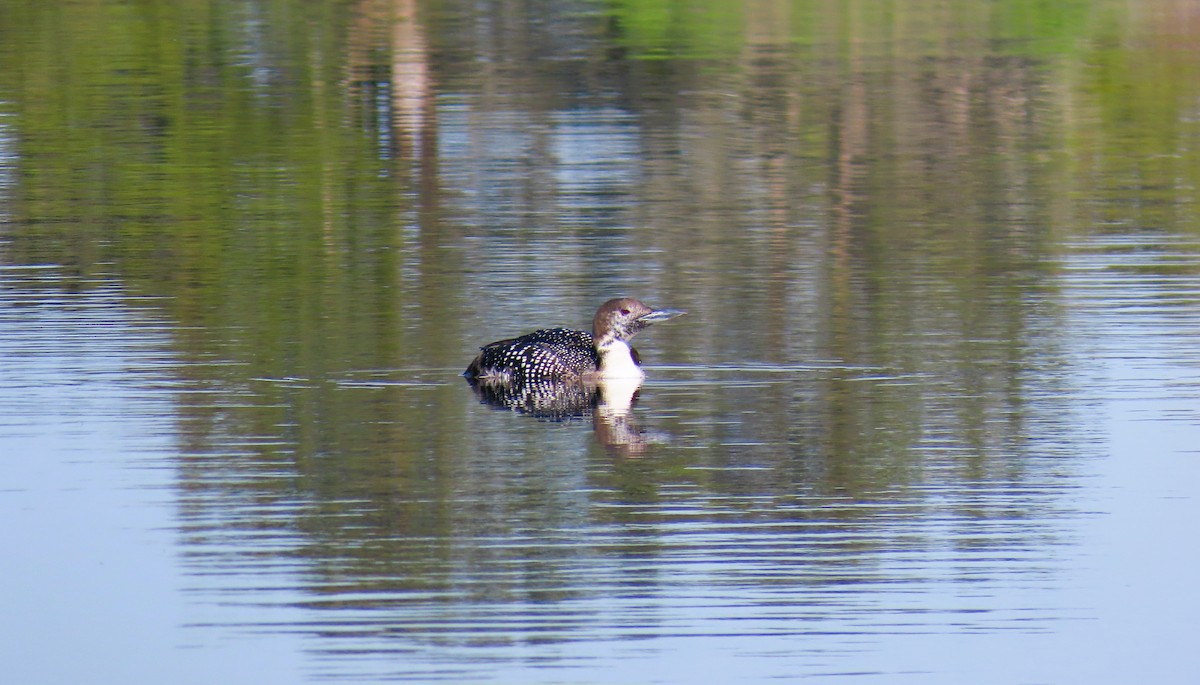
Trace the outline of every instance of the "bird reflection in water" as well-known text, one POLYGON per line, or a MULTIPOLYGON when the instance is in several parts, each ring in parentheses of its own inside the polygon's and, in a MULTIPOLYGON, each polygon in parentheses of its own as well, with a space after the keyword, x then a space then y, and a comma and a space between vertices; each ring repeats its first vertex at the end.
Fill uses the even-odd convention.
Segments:
POLYGON ((597 440, 606 447, 624 456, 638 456, 644 452, 649 444, 662 441, 662 437, 656 434, 645 434, 639 428, 632 410, 638 399, 641 383, 640 378, 626 378, 592 381, 539 381, 521 385, 484 383, 468 378, 468 382, 481 402, 497 409, 512 411, 547 421, 566 421, 591 418, 597 440))

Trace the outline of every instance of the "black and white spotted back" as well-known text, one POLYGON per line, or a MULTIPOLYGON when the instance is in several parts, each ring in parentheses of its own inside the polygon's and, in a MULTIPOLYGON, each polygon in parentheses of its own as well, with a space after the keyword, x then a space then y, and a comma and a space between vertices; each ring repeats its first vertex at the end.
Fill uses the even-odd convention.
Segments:
POLYGON ((599 360, 592 335, 583 331, 561 328, 539 330, 520 337, 499 341, 484 346, 464 374, 469 379, 495 383, 522 384, 544 380, 566 380, 577 379, 598 368, 599 360))

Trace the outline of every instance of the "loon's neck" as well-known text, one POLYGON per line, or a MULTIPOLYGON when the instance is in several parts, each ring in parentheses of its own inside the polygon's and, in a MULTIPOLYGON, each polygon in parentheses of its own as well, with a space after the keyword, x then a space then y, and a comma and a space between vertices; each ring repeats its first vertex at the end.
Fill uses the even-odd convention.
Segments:
POLYGON ((595 344, 600 361, 598 376, 603 379, 612 378, 644 378, 644 373, 633 357, 632 351, 629 345, 622 340, 609 338, 600 340, 595 344))

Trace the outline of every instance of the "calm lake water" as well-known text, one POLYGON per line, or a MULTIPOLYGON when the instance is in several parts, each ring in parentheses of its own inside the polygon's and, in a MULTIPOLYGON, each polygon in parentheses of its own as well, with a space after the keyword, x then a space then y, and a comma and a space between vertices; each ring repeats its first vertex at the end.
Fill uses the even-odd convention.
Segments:
POLYGON ((17 0, 0 5, 0 515, 1 649, 6 682, 27 684, 408 682, 551 683, 865 682, 958 684, 1187 682, 1200 668, 1194 643, 1200 549, 1190 531, 1200 509, 1200 8, 1194 2, 922 3, 898 6, 834 2, 557 3, 367 2, 60 3, 17 0), (690 312, 637 338, 648 375, 618 432, 600 409, 556 420, 483 405, 459 375, 481 344, 545 326, 587 327, 597 304, 621 294, 690 312))

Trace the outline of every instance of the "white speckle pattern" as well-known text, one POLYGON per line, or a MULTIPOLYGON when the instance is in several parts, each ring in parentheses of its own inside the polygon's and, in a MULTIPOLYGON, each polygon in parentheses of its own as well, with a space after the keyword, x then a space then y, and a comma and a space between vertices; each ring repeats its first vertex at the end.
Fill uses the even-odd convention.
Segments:
POLYGON ((598 368, 599 360, 592 335, 583 331, 560 328, 539 330, 521 337, 500 341, 484 346, 465 374, 470 378, 499 383, 523 384, 540 380, 564 380, 578 378, 598 368))

